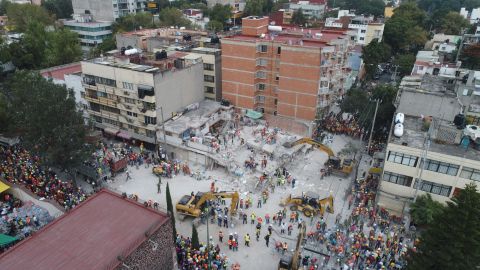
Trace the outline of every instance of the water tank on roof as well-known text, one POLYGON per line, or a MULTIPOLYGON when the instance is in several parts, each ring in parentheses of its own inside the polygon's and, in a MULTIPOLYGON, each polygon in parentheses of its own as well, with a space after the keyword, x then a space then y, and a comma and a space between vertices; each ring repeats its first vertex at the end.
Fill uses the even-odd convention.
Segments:
POLYGON ((129 49, 125 51, 125 55, 130 56, 128 55, 133 55, 139 53, 139 50, 138 50, 134 48, 133 49, 129 49))
POLYGON ((268 28, 269 31, 277 32, 281 32, 283 28, 282 27, 282 26, 269 25, 268 28))
POLYGON ((478 140, 476 139, 480 139, 480 127, 475 125, 467 125, 465 129, 464 130, 464 134, 469 137, 470 137, 471 140, 476 141, 478 140))
POLYGON ((399 137, 403 136, 404 131, 404 127, 403 124, 399 123, 394 126, 394 136, 399 137))
POLYGON ((403 124, 404 122, 404 114, 402 113, 397 113, 395 117, 395 124, 399 124, 397 123, 403 124))
POLYGON ((465 115, 461 114, 457 114, 454 119, 454 123, 458 130, 459 129, 464 129, 466 125, 466 120, 465 115))

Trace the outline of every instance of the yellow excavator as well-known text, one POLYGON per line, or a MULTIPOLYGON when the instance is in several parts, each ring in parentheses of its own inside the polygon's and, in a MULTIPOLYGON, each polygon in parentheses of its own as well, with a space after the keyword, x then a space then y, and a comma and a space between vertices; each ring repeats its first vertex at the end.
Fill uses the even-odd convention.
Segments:
POLYGON ((343 159, 333 156, 331 156, 324 165, 326 166, 328 171, 333 174, 336 175, 345 176, 343 177, 349 176, 352 172, 355 165, 355 160, 351 159, 343 159))
POLYGON ((282 145, 285 146, 283 147, 290 148, 297 145, 305 143, 312 145, 314 147, 318 148, 318 149, 327 153, 329 157, 334 156, 334 153, 332 149, 325 145, 317 141, 310 138, 305 137, 293 142, 288 142, 282 145))
POLYGON ((307 192, 302 194, 302 196, 298 197, 294 197, 290 194, 280 205, 284 207, 290 205, 290 210, 303 212, 306 217, 309 217, 313 215, 319 214, 323 215, 326 212, 334 214, 333 195, 319 200, 319 195, 313 192, 307 192))
POLYGON ((300 267, 300 257, 301 247, 304 241, 306 234, 306 224, 303 220, 302 225, 302 226, 299 232, 297 240, 296 247, 291 257, 287 256, 281 259, 279 263, 278 270, 298 270, 300 267))
POLYGON ((184 195, 179 201, 176 205, 176 209, 179 214, 186 216, 200 217, 202 210, 205 206, 206 200, 215 200, 218 198, 231 198, 230 214, 233 215, 236 213, 236 207, 239 200, 239 194, 235 191, 231 192, 225 191, 220 192, 198 192, 194 196, 190 195, 184 195))

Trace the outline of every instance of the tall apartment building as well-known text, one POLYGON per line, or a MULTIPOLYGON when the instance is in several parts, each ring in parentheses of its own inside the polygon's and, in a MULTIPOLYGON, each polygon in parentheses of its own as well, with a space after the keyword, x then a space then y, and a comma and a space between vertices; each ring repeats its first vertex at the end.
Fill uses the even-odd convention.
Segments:
MULTIPOLYGON (((379 186, 378 201, 379 205, 399 213, 406 213, 415 195, 429 193, 436 201, 445 202, 454 196, 469 183, 480 181, 480 127, 472 128, 468 126, 464 129, 463 125, 455 121, 456 116, 466 110, 464 103, 459 101, 455 92, 456 83, 452 79, 429 75, 421 77, 406 77, 402 80, 396 104, 398 113, 404 113, 403 132, 396 133, 393 127, 386 148, 386 154, 382 179, 379 186)), ((479 97, 472 96, 471 98, 479 102, 479 97)))
POLYGON ((80 40, 80 44, 84 53, 89 51, 96 46, 102 43, 106 38, 111 37, 112 33, 112 21, 97 21, 89 14, 74 14, 72 20, 67 20, 63 21, 64 26, 72 31, 77 33, 80 40))
POLYGON ((201 58, 187 60, 174 55, 167 57, 158 54, 153 56, 134 54, 127 56, 132 51, 126 51, 126 55, 118 54, 104 58, 99 58, 81 62, 83 75, 84 97, 88 104, 88 112, 92 121, 98 129, 102 129, 106 133, 125 139, 139 140, 151 144, 156 144, 156 132, 158 127, 162 122, 162 110, 164 120, 168 120, 189 105, 204 100, 203 77, 203 66, 201 58))
POLYGON ((242 19, 242 34, 223 38, 222 43, 222 96, 238 108, 250 109, 311 123, 317 116, 328 108, 335 96, 343 93, 345 76, 348 72, 346 57, 351 44, 351 39, 345 31, 332 31, 289 29, 283 29, 278 26, 269 26, 269 17, 251 17, 242 19))
POLYGON ((91 14, 96 19, 102 21, 114 21, 118 18, 130 14, 145 11, 147 0, 72 0, 72 3, 74 14, 91 14))

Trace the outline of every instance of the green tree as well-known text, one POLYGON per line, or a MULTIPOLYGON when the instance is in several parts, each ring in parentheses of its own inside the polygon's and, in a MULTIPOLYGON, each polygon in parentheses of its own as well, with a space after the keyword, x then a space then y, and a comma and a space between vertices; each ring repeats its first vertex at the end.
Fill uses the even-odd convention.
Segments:
POLYGON ((221 22, 213 20, 212 20, 207 23, 206 28, 208 30, 216 32, 222 31, 224 26, 221 22))
POLYGON ((360 1, 356 0, 328 0, 328 7, 337 8, 343 9, 354 10, 356 14, 367 14, 376 16, 382 16, 384 13, 385 2, 382 0, 364 0, 360 1))
POLYGON ((70 169, 84 161, 89 154, 85 148, 85 140, 86 128, 82 115, 77 109, 73 90, 69 90, 63 85, 58 85, 44 78, 38 72, 18 71, 8 82, 7 86, 8 108, 12 122, 12 129, 22 138, 22 142, 30 149, 39 154, 43 163, 54 165, 64 169, 70 169))
POLYGON ((460 35, 462 30, 463 29, 467 29, 470 25, 469 21, 462 16, 457 12, 451 12, 447 13, 443 18, 441 22, 441 30, 444 34, 451 35, 460 35))
POLYGON ((142 12, 141 13, 129 14, 125 16, 120 17, 112 26, 112 30, 114 33, 123 32, 127 32, 143 28, 149 28, 153 27, 153 22, 152 13, 142 12))
MULTIPOLYGON (((392 119, 395 112, 394 101, 396 97, 397 93, 397 88, 390 84, 380 84, 375 87, 372 92, 371 99, 374 100, 380 100, 376 120, 374 131, 377 134, 382 132, 382 130, 390 128, 392 119)), ((370 127, 370 121, 366 121, 366 126, 370 127)), ((374 111, 372 108, 372 116, 373 116, 374 111)), ((372 101, 372 107, 375 106, 372 101)), ((366 119, 371 119, 370 117, 366 119)))
POLYGON ((7 7, 10 3, 10 1, 8 0, 1 0, 0 3, 0 15, 3 16, 7 14, 7 7))
POLYGON ((398 70, 400 77, 402 77, 411 74, 412 69, 416 59, 416 56, 412 54, 401 54, 397 56, 395 60, 395 65, 398 65, 398 70))
POLYGON ((462 50, 460 59, 462 60, 462 66, 469 69, 476 70, 480 68, 480 43, 475 43, 477 44, 472 44, 464 47, 464 49, 462 50))
POLYGON ((165 8, 160 11, 159 16, 160 24, 163 26, 173 26, 184 27, 188 27, 192 24, 191 23, 188 19, 184 18, 181 10, 171 7, 173 8, 165 8))
POLYGON ((49 32, 48 42, 47 57, 48 57, 47 62, 49 66, 61 65, 77 61, 81 59, 82 52, 78 38, 78 34, 69 30, 70 29, 62 28, 53 32, 49 32))
POLYGON ((0 133, 2 133, 8 131, 11 123, 11 121, 9 121, 9 115, 7 107, 8 106, 6 98, 4 94, 0 92, 0 133))
POLYGON ((394 15, 385 23, 384 40, 392 49, 393 53, 396 53, 400 51, 411 51, 416 53, 416 50, 423 46, 427 39, 427 32, 422 28, 425 24, 427 16, 425 12, 419 8, 414 2, 406 2, 395 9, 394 15))
POLYGON ((343 101, 340 106, 343 112, 352 113, 350 114, 355 114, 359 113, 365 109, 365 105, 368 104, 368 97, 367 92, 357 88, 353 88, 348 91, 343 101))
POLYGON ((92 57, 96 57, 100 56, 100 54, 113 50, 116 48, 116 44, 115 40, 113 36, 112 36, 103 40, 102 43, 99 44, 91 50, 90 54, 92 57))
POLYGON ((31 22, 27 27, 23 36, 19 42, 14 42, 10 44, 9 49, 13 64, 20 69, 38 69, 44 67, 46 62, 46 53, 47 33, 44 26, 40 23, 36 22, 31 22))
POLYGON ((192 226, 192 234, 191 239, 192 247, 195 249, 199 249, 200 247, 199 239, 197 230, 195 225, 193 223, 192 226))
POLYGON ((286 4, 290 3, 289 2, 288 0, 279 0, 275 2, 274 3, 274 4, 272 8, 272 12, 275 12, 281 9, 284 9, 286 4))
POLYGON ((440 215, 434 215, 433 220, 427 230, 420 236, 420 243, 417 247, 417 252, 412 254, 409 260, 407 270, 414 270, 432 269, 443 270, 453 270, 476 269, 480 263, 480 221, 480 195, 475 184, 469 184, 458 195, 447 202, 447 206, 440 215))
POLYGON ((265 14, 264 11, 265 0, 247 0, 245 6, 244 10, 244 14, 250 16, 261 16, 265 14))
POLYGON ((416 201, 410 205, 410 213, 411 217, 416 224, 421 225, 429 225, 433 222, 435 217, 441 214, 444 208, 442 204, 438 202, 433 200, 430 193, 425 194, 427 195, 422 195, 418 196, 416 201))
POLYGON ((45 0, 47 1, 42 1, 42 6, 52 14, 54 14, 56 18, 60 19, 65 18, 70 18, 73 13, 72 1, 70 0, 45 0))
POLYGON ((53 18, 43 7, 29 4, 9 4, 7 7, 7 15, 9 19, 8 24, 14 26, 15 31, 22 32, 26 31, 30 23, 38 23, 44 26, 53 24, 54 20, 53 18))
POLYGON ((223 26, 224 26, 228 19, 229 20, 232 16, 232 9, 230 5, 223 5, 217 4, 207 13, 210 19, 214 21, 221 22, 223 26))
POLYGON ((175 242, 177 235, 175 223, 175 216, 174 214, 172 201, 170 191, 169 184, 167 181, 166 192, 167 211, 169 214, 171 219, 173 232, 173 238, 175 242))
POLYGON ((385 62, 390 58, 391 54, 391 50, 389 46, 383 42, 378 42, 378 40, 374 39, 366 46, 362 48, 362 56, 365 66, 366 71, 367 79, 372 79, 376 71, 379 64, 385 62))
POLYGON ((306 15, 304 14, 302 9, 301 8, 293 12, 292 16, 291 21, 292 24, 300 26, 304 26, 307 23, 308 19, 306 15))

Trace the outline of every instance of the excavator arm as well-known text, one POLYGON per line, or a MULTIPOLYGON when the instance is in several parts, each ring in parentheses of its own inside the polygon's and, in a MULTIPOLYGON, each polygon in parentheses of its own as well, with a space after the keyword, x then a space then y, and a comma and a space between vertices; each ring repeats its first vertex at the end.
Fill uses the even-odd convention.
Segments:
POLYGON ((231 198, 231 203, 230 212, 233 216, 236 212, 236 207, 238 203, 239 199, 239 195, 237 191, 233 192, 220 192, 216 193, 208 192, 203 195, 197 202, 195 208, 200 209, 203 204, 208 200, 216 199, 217 197, 226 198, 231 198))
POLYGON ((306 143, 318 148, 320 150, 328 154, 329 157, 335 155, 332 149, 327 146, 323 144, 318 141, 308 138, 305 137, 298 140, 285 146, 289 148, 294 146, 300 144, 306 143))
POLYGON ((298 270, 299 268, 299 264, 300 256, 301 246, 306 235, 306 224, 303 220, 301 229, 299 231, 295 250, 293 254, 291 268, 293 270, 298 270))
POLYGON ((323 215, 325 211, 332 214, 334 213, 334 200, 332 195, 329 196, 329 197, 319 200, 320 210, 321 208, 321 214, 323 215))

